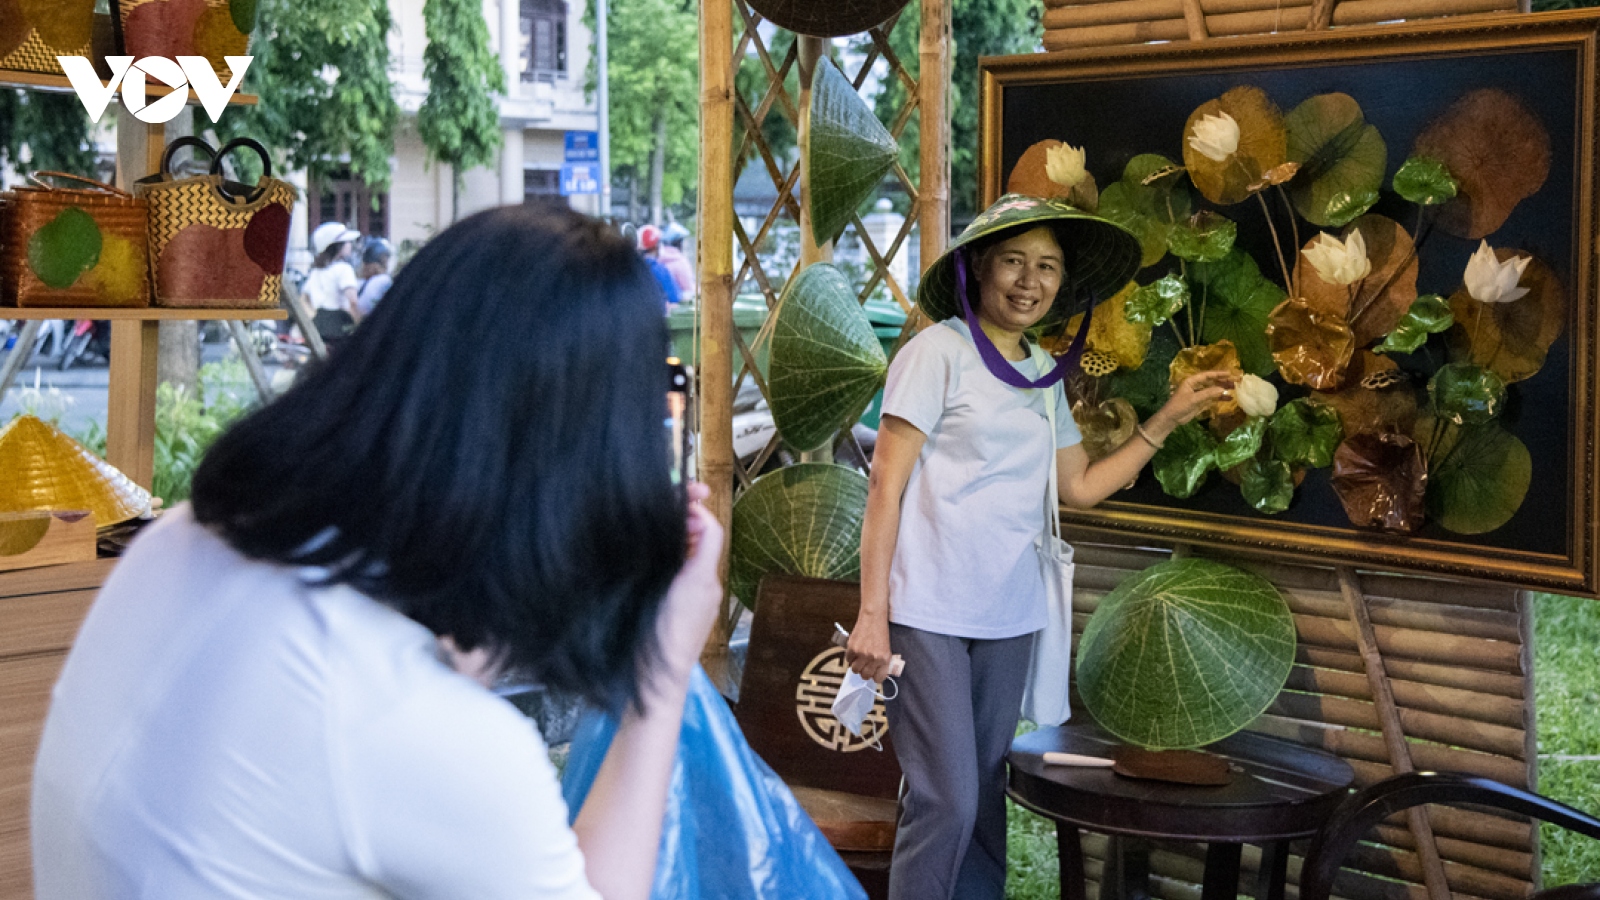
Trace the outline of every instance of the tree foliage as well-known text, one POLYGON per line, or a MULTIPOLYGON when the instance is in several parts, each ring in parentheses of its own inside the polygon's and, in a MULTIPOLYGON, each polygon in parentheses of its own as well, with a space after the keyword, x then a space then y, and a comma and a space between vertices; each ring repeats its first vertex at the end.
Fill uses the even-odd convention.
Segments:
POLYGON ((88 176, 94 175, 96 157, 89 118, 83 106, 74 95, 65 93, 42 93, 0 89, 0 165, 9 165, 18 170, 53 170, 88 176), (25 144, 30 155, 25 162, 22 153, 25 144))
POLYGON ((490 51, 487 25, 480 0, 426 0, 423 7, 427 45, 424 51, 424 72, 430 90, 418 113, 418 133, 432 158, 451 165, 458 181, 466 170, 493 162, 502 140, 495 94, 506 93, 505 75, 497 56, 490 51))

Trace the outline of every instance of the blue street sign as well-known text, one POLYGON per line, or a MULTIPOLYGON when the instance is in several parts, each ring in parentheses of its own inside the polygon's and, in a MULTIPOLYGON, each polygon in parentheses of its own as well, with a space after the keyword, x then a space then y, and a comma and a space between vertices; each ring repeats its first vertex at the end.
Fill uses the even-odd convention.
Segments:
POLYGON ((600 193, 598 165, 569 163, 562 166, 560 172, 560 192, 564 196, 600 193))
POLYGON ((600 158, 599 151, 598 132, 592 131, 565 131, 565 162, 597 162, 600 158))

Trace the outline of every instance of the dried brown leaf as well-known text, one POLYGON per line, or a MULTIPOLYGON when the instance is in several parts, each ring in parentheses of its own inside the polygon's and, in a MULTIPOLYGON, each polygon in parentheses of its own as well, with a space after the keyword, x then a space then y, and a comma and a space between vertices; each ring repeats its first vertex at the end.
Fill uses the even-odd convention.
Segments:
MULTIPOLYGON (((1463 286, 1450 297, 1450 306, 1456 322, 1448 335, 1451 358, 1482 366, 1494 372, 1507 384, 1531 377, 1543 366, 1549 348, 1564 329, 1567 318, 1566 294, 1560 280, 1549 266, 1534 256, 1520 278, 1519 285, 1529 289, 1528 294, 1516 300, 1502 303, 1483 303, 1473 299, 1463 286)), ((1496 255, 1502 262, 1515 256, 1529 256, 1525 252, 1507 248, 1496 248, 1496 255)))
POLYGON ((1551 161, 1551 139, 1542 121, 1518 97, 1498 88, 1469 91, 1418 135, 1411 156, 1427 156, 1442 161, 1460 185, 1457 197, 1440 207, 1438 226, 1450 234, 1474 240, 1487 236, 1500 228, 1520 201, 1541 189, 1548 175, 1551 161))
POLYGON ((1282 165, 1287 160, 1287 136, 1281 111, 1261 89, 1250 86, 1239 86, 1197 108, 1186 122, 1183 137, 1183 158, 1192 182, 1205 197, 1215 203, 1232 204, 1248 198, 1252 192, 1251 186, 1261 180, 1270 171, 1282 165), (1189 145, 1188 138, 1193 132, 1194 124, 1206 116, 1225 113, 1234 119, 1241 131, 1237 151, 1220 162, 1203 155, 1189 145))
POLYGON ((1391 431, 1410 433, 1418 414, 1418 405, 1415 390, 1396 362, 1388 357, 1364 350, 1356 354, 1347 370, 1345 387, 1336 391, 1312 393, 1313 400, 1332 407, 1339 412, 1345 435, 1391 431), (1368 383, 1386 385, 1381 388, 1367 387, 1368 383))
POLYGON ((1384 432, 1359 434, 1346 438, 1335 452, 1331 483, 1353 525, 1404 533, 1414 532, 1423 522, 1428 469, 1419 446, 1411 437, 1403 434, 1384 432))
POLYGON ((1357 346, 1366 346, 1380 340, 1397 326, 1418 296, 1417 283, 1419 264, 1412 235, 1397 222, 1384 216, 1369 213, 1357 219, 1344 233, 1359 228, 1366 243, 1371 271, 1358 287, 1349 322, 1357 346))

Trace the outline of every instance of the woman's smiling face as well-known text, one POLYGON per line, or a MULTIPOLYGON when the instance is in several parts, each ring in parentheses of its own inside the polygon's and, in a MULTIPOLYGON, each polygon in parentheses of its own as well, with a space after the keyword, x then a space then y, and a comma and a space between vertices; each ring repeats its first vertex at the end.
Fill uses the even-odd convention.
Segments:
POLYGON ((992 246, 983 256, 980 268, 980 317, 1007 331, 1020 332, 1035 325, 1049 312, 1062 282, 1064 266, 1064 255, 1051 229, 1041 226, 992 246))

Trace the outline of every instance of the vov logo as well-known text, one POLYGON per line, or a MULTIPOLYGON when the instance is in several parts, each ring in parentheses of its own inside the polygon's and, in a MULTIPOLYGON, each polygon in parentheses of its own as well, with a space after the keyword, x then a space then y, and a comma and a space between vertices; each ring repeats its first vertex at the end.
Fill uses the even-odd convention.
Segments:
POLYGON ((98 123, 114 94, 121 87, 124 105, 138 119, 147 123, 165 123, 178 115, 187 103, 186 89, 192 88, 213 123, 217 122, 239 85, 253 57, 243 56, 225 56, 232 76, 225 88, 206 57, 198 56, 179 56, 174 60, 162 57, 143 57, 136 62, 132 56, 109 56, 105 59, 112 73, 112 81, 102 84, 90 59, 78 56, 58 56, 57 59, 92 120, 98 123), (149 103, 146 98, 147 77, 172 88, 172 92, 149 103))

